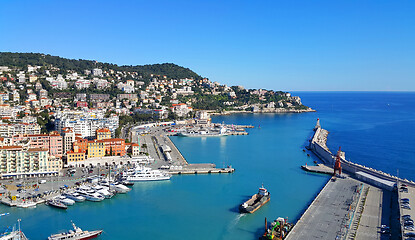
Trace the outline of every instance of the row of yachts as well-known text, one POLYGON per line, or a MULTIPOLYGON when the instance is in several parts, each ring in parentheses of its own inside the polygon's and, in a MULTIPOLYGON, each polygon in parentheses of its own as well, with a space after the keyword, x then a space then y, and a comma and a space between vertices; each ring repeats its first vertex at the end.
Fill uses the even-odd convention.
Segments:
POLYGON ((83 185, 75 189, 66 191, 60 195, 53 198, 47 201, 47 204, 54 207, 65 209, 69 206, 73 205, 77 202, 82 202, 86 200, 88 201, 97 202, 110 198, 117 194, 124 194, 130 191, 132 189, 118 182, 110 183, 106 181, 102 181, 97 184, 92 185, 88 186, 87 185, 83 185))
POLYGON ((75 202, 81 202, 86 200, 96 202, 102 201, 112 197, 117 194, 125 194, 132 189, 126 186, 132 186, 134 182, 149 181, 158 181, 169 180, 172 176, 165 171, 159 170, 153 170, 150 168, 142 166, 138 166, 138 167, 130 169, 121 173, 118 177, 116 182, 110 179, 99 181, 98 183, 90 185, 82 185, 75 189, 68 190, 60 195, 48 200, 46 203, 51 206, 63 209, 65 209, 69 206, 75 204, 75 202))

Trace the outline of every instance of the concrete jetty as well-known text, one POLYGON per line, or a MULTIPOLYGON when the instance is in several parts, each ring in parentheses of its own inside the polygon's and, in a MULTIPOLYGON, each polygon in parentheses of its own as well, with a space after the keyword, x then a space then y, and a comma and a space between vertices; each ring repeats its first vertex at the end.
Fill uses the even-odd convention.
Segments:
MULTIPOLYGON (((156 125, 152 126, 147 126, 148 133, 140 136, 139 137, 141 144, 146 144, 145 152, 146 150, 149 156, 156 160, 148 166, 154 169, 159 169, 168 170, 169 173, 173 175, 190 174, 234 173, 235 169, 230 166, 219 168, 212 163, 198 164, 189 164, 178 148, 176 146, 169 137, 170 132, 166 131, 167 128, 163 125, 156 125)), ((234 135, 243 135, 248 134, 245 132, 233 132, 234 135)))
POLYGON ((216 168, 215 164, 189 164, 189 165, 181 167, 171 167, 169 171, 169 173, 173 175, 188 174, 203 174, 222 173, 232 173, 236 170, 234 168, 227 166, 229 167, 223 168, 216 168))
POLYGON ((305 165, 301 166, 302 169, 306 171, 311 172, 319 173, 328 174, 332 175, 334 172, 333 168, 328 167, 323 164, 319 164, 316 166, 305 165))

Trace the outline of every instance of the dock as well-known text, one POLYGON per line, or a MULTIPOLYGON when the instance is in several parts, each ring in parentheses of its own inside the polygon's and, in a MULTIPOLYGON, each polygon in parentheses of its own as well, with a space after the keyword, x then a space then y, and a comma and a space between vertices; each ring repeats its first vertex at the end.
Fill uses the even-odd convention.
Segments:
POLYGON ((325 164, 319 164, 315 166, 304 165, 300 167, 302 168, 302 169, 309 172, 313 172, 317 173, 328 174, 332 175, 334 172, 334 170, 333 169, 329 167, 324 165, 325 164))
POLYGON ((190 165, 182 166, 172 166, 169 171, 169 173, 173 175, 190 174, 211 174, 215 173, 219 174, 224 173, 232 173, 236 170, 235 169, 231 167, 222 168, 218 168, 213 164, 188 164, 190 165))

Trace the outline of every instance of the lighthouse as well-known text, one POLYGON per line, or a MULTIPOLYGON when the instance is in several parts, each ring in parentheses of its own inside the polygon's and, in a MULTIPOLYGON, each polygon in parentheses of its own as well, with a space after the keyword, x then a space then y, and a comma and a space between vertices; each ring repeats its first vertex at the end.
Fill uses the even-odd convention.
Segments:
POLYGON ((339 149, 337 153, 335 162, 334 167, 334 171, 333 175, 336 176, 336 174, 342 175, 341 174, 342 169, 341 164, 341 147, 339 147, 339 149))

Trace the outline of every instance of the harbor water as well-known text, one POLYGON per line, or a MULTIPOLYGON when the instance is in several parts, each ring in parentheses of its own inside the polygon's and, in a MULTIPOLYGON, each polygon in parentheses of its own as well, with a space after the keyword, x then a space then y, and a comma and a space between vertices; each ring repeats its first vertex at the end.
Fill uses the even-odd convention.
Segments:
POLYGON ((294 93, 302 97, 303 103, 317 110, 315 113, 293 114, 242 114, 214 117, 213 122, 255 125, 255 129, 248 129, 249 135, 221 137, 200 138, 170 137, 189 163, 204 163, 213 162, 219 167, 231 165, 237 170, 232 174, 219 174, 172 176, 171 181, 136 183, 128 194, 121 194, 101 202, 89 202, 77 203, 64 211, 40 205, 33 209, 23 209, 0 206, 0 211, 11 214, 0 219, 1 226, 10 226, 18 219, 22 219, 21 226, 27 237, 34 240, 45 239, 51 234, 71 228, 70 221, 74 221, 78 226, 86 230, 104 229, 104 233, 98 239, 257 239, 263 233, 265 216, 270 220, 281 216, 295 222, 327 181, 329 176, 304 172, 300 167, 306 163, 311 165, 316 158, 302 151, 310 138, 317 118, 319 117, 324 128, 330 131, 328 146, 334 150, 341 146, 346 152, 346 157, 356 162, 394 174, 399 167, 399 176, 415 180, 415 136, 415 93, 294 93), (271 192, 271 201, 253 214, 238 214, 238 205, 257 192, 262 183, 271 192))

